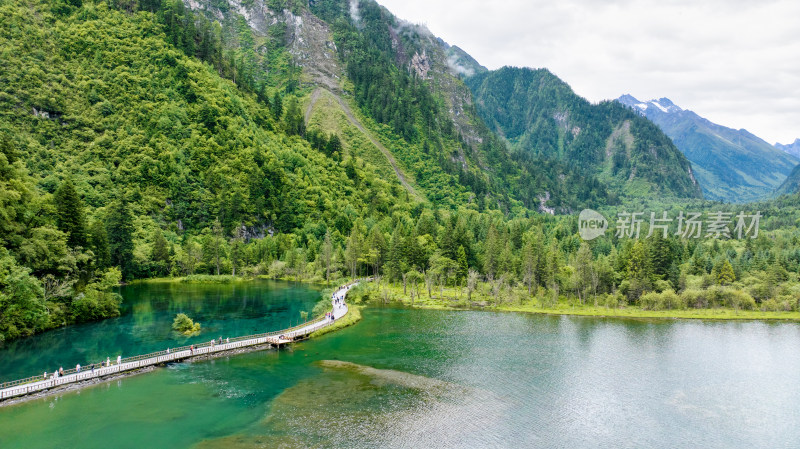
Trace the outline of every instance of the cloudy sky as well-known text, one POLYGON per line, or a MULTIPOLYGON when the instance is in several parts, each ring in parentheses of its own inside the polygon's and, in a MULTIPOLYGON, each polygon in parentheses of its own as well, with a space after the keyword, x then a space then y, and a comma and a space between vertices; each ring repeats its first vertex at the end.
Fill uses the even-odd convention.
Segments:
POLYGON ((484 0, 376 0, 400 18, 425 25, 436 35, 462 48, 491 70, 507 65, 547 68, 570 84, 577 93, 594 102, 628 93, 641 100, 668 97, 678 105, 725 126, 746 129, 771 143, 790 143, 800 136, 800 1, 745 0, 508 0, 491 2, 484 0))

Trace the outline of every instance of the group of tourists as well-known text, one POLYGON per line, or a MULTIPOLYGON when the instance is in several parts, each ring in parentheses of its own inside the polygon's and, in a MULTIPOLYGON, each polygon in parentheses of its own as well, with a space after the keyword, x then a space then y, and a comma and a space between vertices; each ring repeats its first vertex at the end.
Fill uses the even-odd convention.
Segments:
MULTIPOLYGON (((51 374, 50 379, 56 379, 65 376, 65 372, 62 365, 57 371, 55 371, 51 374)), ((98 363, 102 367, 108 367, 112 366, 112 362, 109 356, 106 361, 98 363)), ((76 374, 81 372, 82 368, 80 364, 76 364, 75 371, 76 374)), ((97 364, 92 364, 88 367, 93 375, 97 364)), ((122 357, 118 354, 116 362, 120 366, 122 357)), ((48 380, 48 374, 46 370, 43 374, 43 380, 48 380)))
MULTIPOLYGON (((333 307, 340 308, 345 306, 345 297, 352 285, 340 285, 332 295, 333 307)), ((52 373, 51 378, 52 380, 65 375, 63 367, 60 367, 59 370, 52 373)), ((217 344, 222 344, 223 340, 221 336, 218 339, 209 341, 212 348, 217 344)), ((110 357, 107 357, 106 361, 98 364, 103 367, 110 367, 112 364, 110 357)), ((328 312, 326 315, 326 319, 335 320, 334 312, 328 312)), ((189 348, 191 356, 195 354, 195 346, 191 344, 189 348)), ((75 369, 76 373, 81 373, 81 365, 77 364, 75 369)), ((117 365, 121 365, 121 355, 118 355, 116 361, 117 365)), ((95 367, 96 364, 91 364, 90 367, 92 373, 94 373, 95 367)), ((43 377, 44 381, 48 378, 48 374, 45 370, 43 377)), ((281 335, 278 339, 285 339, 285 335, 281 335)), ((229 343, 230 339, 226 337, 225 342, 229 343)), ((167 355, 171 352, 169 348, 166 351, 167 355)))

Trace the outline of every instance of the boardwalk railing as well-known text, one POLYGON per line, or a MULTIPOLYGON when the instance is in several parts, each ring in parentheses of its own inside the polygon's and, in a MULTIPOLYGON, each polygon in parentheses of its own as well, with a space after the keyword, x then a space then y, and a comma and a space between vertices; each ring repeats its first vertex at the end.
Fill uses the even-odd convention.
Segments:
MULTIPOLYGON (((104 362, 82 367, 80 371, 75 368, 64 370, 64 374, 56 376, 52 373, 46 377, 39 375, 0 384, 0 400, 44 390, 58 386, 136 369, 205 354, 209 354, 251 346, 266 344, 279 345, 310 334, 335 322, 326 316, 323 316, 303 324, 278 331, 226 339, 221 342, 211 341, 194 345, 172 348, 143 355, 134 356, 121 359, 118 364, 114 359, 108 367, 104 362)), ((335 295, 346 294, 352 286, 359 284, 357 280, 336 291, 335 295)), ((333 313, 339 318, 348 312, 344 305, 344 314, 336 315, 337 308, 333 307, 333 313)))

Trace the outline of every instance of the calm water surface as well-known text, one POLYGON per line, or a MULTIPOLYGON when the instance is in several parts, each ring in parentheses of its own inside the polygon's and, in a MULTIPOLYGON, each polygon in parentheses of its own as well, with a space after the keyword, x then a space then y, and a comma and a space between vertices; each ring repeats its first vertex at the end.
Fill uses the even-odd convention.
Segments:
MULTIPOLYGON (((84 447, 267 448, 284 447, 487 447, 640 448, 645 447, 800 448, 800 325, 788 324, 676 321, 655 322, 468 312, 425 311, 371 307, 358 325, 294 346, 291 350, 259 352, 206 362, 177 364, 149 373, 63 395, 0 409, 0 448, 84 447)), ((287 320, 315 302, 317 291, 271 283, 269 292, 259 294, 263 304, 284 304, 287 320)), ((227 323, 232 332, 240 320, 245 330, 257 316, 232 316, 220 296, 194 295, 194 313, 210 323, 227 323)), ((142 286, 123 294, 166 301, 159 309, 169 316, 193 293, 142 286)), ((84 345, 102 335, 91 326, 72 329, 71 339, 84 345)), ((120 317, 121 334, 133 334, 156 345, 162 336, 153 331, 136 332, 120 317)), ((16 346, 14 357, 37 357, 32 354, 16 354, 37 347, 16 346)))
POLYGON ((125 357, 163 350, 167 348, 209 341, 213 338, 242 336, 287 328, 299 322, 301 309, 310 312, 320 297, 319 291, 309 286, 270 281, 221 284, 188 284, 184 283, 136 284, 120 288, 123 299, 120 317, 100 322, 71 326, 10 343, 0 347, 0 382, 18 379, 38 374, 44 370, 51 372, 62 366, 66 369, 73 368, 79 363, 85 365, 121 355, 125 357), (176 313, 185 313, 202 326, 200 335, 186 337, 171 330, 172 323, 176 313))

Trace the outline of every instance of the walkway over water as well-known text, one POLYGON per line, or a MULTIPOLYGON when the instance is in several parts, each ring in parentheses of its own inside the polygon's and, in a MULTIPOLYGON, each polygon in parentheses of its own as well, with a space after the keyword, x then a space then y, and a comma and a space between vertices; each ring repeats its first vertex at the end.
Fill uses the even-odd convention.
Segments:
POLYGON ((344 286, 336 291, 331 299, 333 320, 327 315, 305 324, 273 332, 227 339, 220 341, 210 341, 206 343, 169 349, 148 354, 124 358, 119 361, 111 360, 110 366, 93 367, 85 366, 79 371, 77 367, 64 371, 63 375, 56 376, 52 374, 36 376, 0 384, 0 401, 42 391, 61 386, 103 377, 151 366, 178 361, 203 355, 208 355, 248 347, 263 345, 279 346, 307 336, 314 332, 332 324, 349 312, 344 299, 350 288, 358 284, 357 281, 344 286), (337 304, 337 298, 341 299, 337 304))

